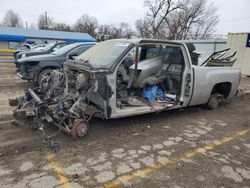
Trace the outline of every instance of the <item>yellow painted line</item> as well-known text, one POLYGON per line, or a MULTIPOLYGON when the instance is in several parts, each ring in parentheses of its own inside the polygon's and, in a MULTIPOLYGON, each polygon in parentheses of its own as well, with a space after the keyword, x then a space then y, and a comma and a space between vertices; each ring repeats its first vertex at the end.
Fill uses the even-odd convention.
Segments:
POLYGON ((13 49, 0 49, 0 54, 1 52, 4 53, 10 53, 16 51, 13 49))
POLYGON ((64 188, 69 188, 71 187, 68 179, 64 174, 62 169, 59 164, 54 158, 54 155, 50 153, 47 154, 47 159, 52 167, 54 171, 60 180, 60 181, 63 185, 64 188))
POLYGON ((207 145, 187 152, 177 157, 171 158, 173 159, 166 160, 160 163, 157 163, 149 167, 144 167, 146 168, 139 169, 131 173, 119 176, 119 177, 101 185, 97 186, 99 188, 112 188, 121 185, 137 178, 142 177, 159 169, 165 167, 169 166, 169 165, 178 163, 185 159, 190 158, 196 155, 213 149, 219 146, 227 143, 233 140, 243 136, 250 132, 250 128, 245 130, 237 132, 234 134, 230 136, 224 137, 223 139, 219 140, 207 145))

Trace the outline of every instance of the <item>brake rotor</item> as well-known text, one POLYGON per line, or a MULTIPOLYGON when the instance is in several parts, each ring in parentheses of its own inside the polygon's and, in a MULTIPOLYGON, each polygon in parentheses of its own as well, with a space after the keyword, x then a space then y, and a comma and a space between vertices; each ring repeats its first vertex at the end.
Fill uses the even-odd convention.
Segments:
POLYGON ((72 137, 75 139, 79 138, 77 137, 82 137, 87 134, 87 126, 85 122, 81 120, 76 120, 71 129, 72 137))

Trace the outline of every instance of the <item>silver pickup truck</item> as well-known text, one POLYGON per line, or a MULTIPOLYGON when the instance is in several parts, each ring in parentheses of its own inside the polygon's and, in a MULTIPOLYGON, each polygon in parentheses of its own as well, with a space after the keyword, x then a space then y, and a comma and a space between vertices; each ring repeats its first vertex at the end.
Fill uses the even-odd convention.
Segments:
POLYGON ((18 107, 13 111, 14 118, 18 121, 29 121, 29 124, 34 127, 42 127, 47 123, 53 124, 75 137, 80 137, 86 134, 88 122, 94 117, 109 119, 161 111, 186 107, 196 105, 205 105, 211 109, 216 108, 221 101, 229 100, 237 95, 241 75, 240 70, 231 67, 236 60, 234 57, 236 53, 230 53, 229 49, 204 55, 195 53, 194 45, 171 41, 144 39, 116 39, 102 42, 93 47, 73 60, 67 60, 64 64, 64 68, 60 70, 55 70, 51 74, 44 77, 39 88, 28 89, 23 97, 9 101, 10 105, 18 107))

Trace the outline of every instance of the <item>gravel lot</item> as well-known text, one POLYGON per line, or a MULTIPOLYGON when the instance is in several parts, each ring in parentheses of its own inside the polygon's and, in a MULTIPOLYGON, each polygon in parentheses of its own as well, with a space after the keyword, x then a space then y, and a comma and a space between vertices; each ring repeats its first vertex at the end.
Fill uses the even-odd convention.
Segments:
MULTIPOLYGON (((43 147, 41 132, 24 127, 18 127, 10 123, 12 108, 7 105, 7 98, 22 95, 24 89, 33 85, 18 78, 15 74, 15 65, 10 61, 0 60, 0 146, 0 187, 49 187, 125 187, 214 187, 250 187, 250 78, 242 78, 240 96, 229 104, 224 105, 213 111, 206 110, 200 107, 194 107, 155 114, 150 114, 114 120, 106 120, 94 119, 91 123, 88 134, 85 138, 75 141, 64 133, 60 133, 58 137, 60 148, 55 152, 43 147)), ((57 131, 53 126, 46 131, 52 132, 57 131)))

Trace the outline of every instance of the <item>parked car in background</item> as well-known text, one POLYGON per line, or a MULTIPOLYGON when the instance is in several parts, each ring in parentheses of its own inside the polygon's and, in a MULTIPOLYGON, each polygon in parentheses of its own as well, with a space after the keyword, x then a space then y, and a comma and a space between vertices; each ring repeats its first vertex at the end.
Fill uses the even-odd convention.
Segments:
POLYGON ((55 42, 47 44, 44 48, 38 50, 34 49, 35 50, 26 51, 18 53, 16 61, 17 60, 21 58, 37 55, 48 54, 52 52, 65 46, 66 45, 70 44, 70 42, 55 42))
POLYGON ((48 44, 42 43, 38 44, 31 45, 27 44, 26 44, 21 47, 21 49, 18 49, 15 51, 13 53, 14 58, 17 59, 18 54, 21 52, 26 52, 32 50, 40 50, 46 46, 48 44))
POLYGON ((65 46, 49 54, 39 55, 23 58, 17 60, 18 64, 17 73, 17 75, 23 79, 27 80, 31 80, 35 82, 36 83, 40 84, 41 81, 44 75, 50 74, 54 69, 57 69, 62 67, 63 63, 67 58, 72 59, 77 56, 81 54, 87 50, 94 45, 96 44, 94 43, 73 43, 65 46))
POLYGON ((30 50, 40 50, 44 48, 44 47, 48 45, 48 43, 38 43, 40 44, 36 44, 32 45, 30 50))

